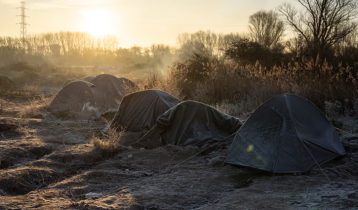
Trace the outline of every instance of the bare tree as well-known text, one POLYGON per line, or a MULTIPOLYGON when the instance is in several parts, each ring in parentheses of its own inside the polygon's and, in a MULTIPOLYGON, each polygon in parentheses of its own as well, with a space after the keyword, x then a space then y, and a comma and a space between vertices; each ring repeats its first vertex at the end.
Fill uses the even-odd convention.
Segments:
POLYGON ((358 0, 297 0, 298 3, 302 5, 303 10, 299 11, 290 4, 286 2, 277 9, 285 18, 287 22, 298 35, 302 37, 311 56, 315 59, 318 55, 322 57, 329 48, 352 32, 357 28, 357 23, 352 22, 357 16, 358 0))
POLYGON ((285 28, 284 26, 284 22, 280 20, 278 14, 272 11, 267 12, 265 11, 258 11, 249 17, 249 27, 251 34, 253 37, 255 42, 257 42, 267 47, 272 47, 276 45, 281 39, 284 33, 285 28))

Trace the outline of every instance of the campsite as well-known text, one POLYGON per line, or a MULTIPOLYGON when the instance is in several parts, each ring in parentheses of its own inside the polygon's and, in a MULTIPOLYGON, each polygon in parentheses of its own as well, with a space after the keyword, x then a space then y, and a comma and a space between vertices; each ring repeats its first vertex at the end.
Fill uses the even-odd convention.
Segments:
MULTIPOLYGON (((19 117, 22 108, 29 106, 28 96, 5 95, 2 99, 2 125, 7 127, 2 128, 0 185, 1 189, 1 209, 216 209, 354 209, 358 204, 358 200, 356 176, 358 175, 357 162, 358 143, 354 134, 338 133, 315 106, 303 98, 289 94, 278 96, 268 101, 250 115, 245 123, 212 107, 195 101, 182 101, 164 91, 154 90, 141 90, 132 81, 127 85, 118 80, 116 84, 108 82, 103 95, 92 82, 78 80, 64 86, 57 86, 57 90, 41 90, 49 96, 48 108, 44 115, 35 114, 30 117, 19 117), (260 158, 266 158, 267 151, 261 154, 259 150, 266 149, 273 151, 273 155, 281 151, 288 151, 293 139, 279 145, 286 148, 275 150, 276 145, 260 147, 264 140, 270 144, 285 137, 275 136, 275 132, 299 135, 294 138, 318 139, 315 144, 304 143, 315 158, 311 159, 309 153, 301 160, 292 159, 296 153, 292 150, 287 154, 280 152, 283 156, 275 159, 279 163, 272 164, 269 156, 265 166, 279 165, 269 169, 255 167, 259 162, 232 165, 236 161, 259 161, 247 149, 256 150, 257 146, 260 158), (105 111, 114 107, 107 107, 116 98, 123 101, 112 116, 112 121, 100 116, 105 111), (263 138, 258 137, 257 142, 244 143, 237 140, 248 134, 252 136, 245 140, 253 141, 255 135, 267 135, 263 138), (298 124, 299 133, 292 133, 292 124, 283 124, 281 119, 298 124), (321 146, 317 149, 313 146, 326 143, 326 153, 321 146), (286 112, 292 114, 282 117, 274 113, 271 108, 282 115, 286 112), (96 101, 105 99, 106 93, 110 103, 96 101), (93 91, 102 96, 97 100, 93 91), (317 131, 318 124, 324 130, 330 131, 317 131), (308 166, 303 168, 301 163, 306 161, 308 166), (122 93, 126 91, 134 91, 130 94, 122 93), (317 132, 327 135, 321 137, 317 132), (327 151, 337 150, 335 154, 327 151), (239 152, 236 145, 241 145, 239 152), (244 159, 239 158, 243 154, 244 159)), ((116 76, 103 74, 97 77, 106 77, 116 80, 116 76)), ((296 149, 298 141, 291 146, 296 149)), ((40 98, 33 101, 47 100, 40 98)), ((37 103, 35 109, 39 108, 37 103)))
POLYGON ((358 210, 358 0, 280 0, 276 1, 212 0, 173 1, 153 0, 120 1, 114 0, 45 0, 25 0, 20 2, 0 0, 0 38, 0 210, 54 209, 195 210, 358 210))

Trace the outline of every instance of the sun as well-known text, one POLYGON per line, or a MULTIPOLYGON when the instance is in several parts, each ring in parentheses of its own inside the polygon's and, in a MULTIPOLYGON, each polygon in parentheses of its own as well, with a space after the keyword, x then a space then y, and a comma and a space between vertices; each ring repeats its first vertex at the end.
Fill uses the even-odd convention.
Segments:
POLYGON ((81 26, 82 30, 96 36, 100 36, 104 35, 111 34, 113 33, 112 28, 112 19, 111 14, 109 11, 98 9, 91 9, 87 10, 81 10, 80 12, 82 15, 83 19, 83 23, 81 26))

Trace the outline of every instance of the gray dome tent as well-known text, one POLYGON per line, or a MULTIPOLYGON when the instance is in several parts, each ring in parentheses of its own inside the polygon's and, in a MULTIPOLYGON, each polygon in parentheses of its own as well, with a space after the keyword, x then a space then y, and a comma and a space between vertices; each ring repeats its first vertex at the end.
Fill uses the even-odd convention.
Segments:
POLYGON ((73 82, 80 81, 90 82, 95 78, 92 76, 86 76, 88 77, 84 77, 80 79, 69 79, 65 81, 63 87, 73 82))
POLYGON ((118 78, 120 82, 120 84, 122 87, 126 87, 135 89, 136 91, 139 90, 138 86, 132 81, 126 78, 118 78))
POLYGON ((318 109, 308 101, 300 97, 289 94, 285 94, 272 98, 259 107, 249 118, 236 134, 225 161, 226 163, 250 167, 264 170, 276 173, 303 173, 308 171, 318 164, 324 163, 345 154, 345 151, 335 129, 318 109))
POLYGON ((70 117, 79 113, 82 109, 85 103, 90 102, 90 105, 94 105, 95 103, 94 97, 91 90, 94 86, 93 84, 88 82, 82 81, 77 81, 72 83, 71 83, 66 86, 59 91, 51 103, 49 107, 49 111, 56 116, 61 117, 70 117))
POLYGON ((156 119, 166 111, 180 102, 180 100, 169 94, 162 91, 156 90, 145 90, 147 91, 142 91, 131 94, 124 97, 120 106, 116 114, 111 123, 111 128, 114 128, 118 130, 123 129, 126 131, 137 132, 143 131, 143 130, 147 131, 153 127, 156 123, 156 119))
POLYGON ((152 148, 169 144, 183 146, 196 145, 198 146, 203 145, 212 141, 222 141, 227 139, 239 129, 242 124, 239 119, 226 115, 211 107, 201 103, 193 101, 185 101, 172 108, 167 111, 157 119, 157 124, 136 143, 146 147, 152 148))
POLYGON ((117 107, 117 101, 121 101, 125 95, 126 93, 124 84, 125 84, 124 80, 108 74, 102 74, 97 76, 91 81, 95 86, 96 87, 92 89, 92 91, 95 97, 97 105, 100 107, 105 108, 110 108, 117 107))

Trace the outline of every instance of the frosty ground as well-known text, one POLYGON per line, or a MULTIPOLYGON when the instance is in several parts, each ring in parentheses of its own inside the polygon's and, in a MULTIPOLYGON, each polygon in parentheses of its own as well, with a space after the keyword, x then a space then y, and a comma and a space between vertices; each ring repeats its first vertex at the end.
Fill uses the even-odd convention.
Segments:
POLYGON ((31 103, 27 97, 3 97, 1 103, 1 122, 5 125, 16 125, 2 130, 0 141, 0 209, 151 209, 358 209, 358 134, 340 133, 347 155, 315 168, 308 174, 274 174, 252 169, 222 164, 228 150, 227 146, 218 144, 209 148, 168 146, 151 150, 123 147, 118 153, 108 156, 102 154, 91 142, 94 136, 100 138, 104 137, 100 130, 106 125, 103 120, 90 121, 82 120, 61 120, 48 116, 38 116, 34 118, 19 118, 19 114, 23 108, 31 103))

